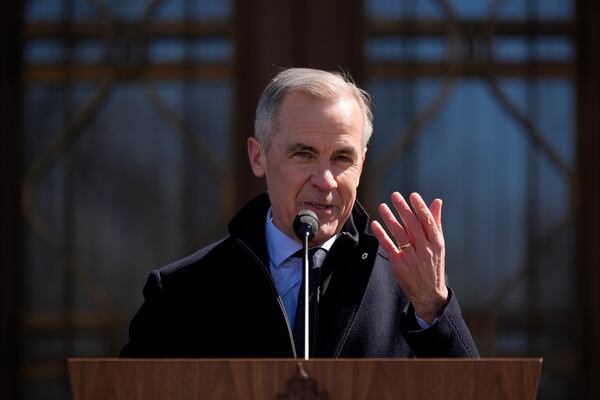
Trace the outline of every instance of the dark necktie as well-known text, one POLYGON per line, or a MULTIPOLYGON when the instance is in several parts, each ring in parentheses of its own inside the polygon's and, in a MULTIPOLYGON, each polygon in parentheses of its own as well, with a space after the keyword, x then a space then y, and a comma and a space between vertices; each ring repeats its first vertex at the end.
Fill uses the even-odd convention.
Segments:
MULTIPOLYGON (((319 248, 314 248, 309 250, 309 302, 310 338, 310 345, 313 346, 312 341, 314 337, 315 311, 319 294, 317 290, 319 270, 327 254, 326 250, 319 248)), ((294 325, 293 332, 295 346, 298 358, 304 356, 304 315, 305 311, 304 296, 304 289, 305 285, 304 274, 304 270, 302 270, 302 281, 298 295, 298 299, 294 325)), ((302 259, 302 253, 298 256, 302 259)))

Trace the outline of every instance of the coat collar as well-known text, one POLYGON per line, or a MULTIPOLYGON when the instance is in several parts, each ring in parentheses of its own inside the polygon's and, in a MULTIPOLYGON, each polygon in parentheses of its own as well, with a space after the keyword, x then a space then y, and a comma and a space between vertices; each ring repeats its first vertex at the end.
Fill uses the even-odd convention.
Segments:
MULTIPOLYGON (((264 224, 267 212, 270 206, 270 200, 266 191, 248 202, 234 217, 230 222, 228 226, 229 232, 232 236, 236 237, 245 242, 250 248, 254 250, 263 261, 268 260, 264 231, 264 224)), ((351 215, 344 224, 341 231, 341 237, 345 237, 353 242, 357 244, 361 233, 371 235, 369 229, 369 217, 362 205, 356 200, 351 215)))
POLYGON ((269 265, 268 258, 268 254, 265 237, 264 226, 267 212, 270 206, 270 202, 267 193, 262 193, 248 202, 232 219, 229 224, 228 228, 230 235, 244 242, 259 258, 267 267, 269 265))

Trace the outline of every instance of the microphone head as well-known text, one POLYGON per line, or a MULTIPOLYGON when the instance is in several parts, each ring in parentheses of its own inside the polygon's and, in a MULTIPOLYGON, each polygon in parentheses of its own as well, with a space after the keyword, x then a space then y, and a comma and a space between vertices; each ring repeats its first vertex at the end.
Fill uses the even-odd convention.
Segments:
POLYGON ((311 210, 304 209, 299 211, 295 218, 293 222, 293 228, 296 235, 302 242, 307 235, 309 241, 313 239, 317 233, 319 229, 319 221, 317 215, 311 210))

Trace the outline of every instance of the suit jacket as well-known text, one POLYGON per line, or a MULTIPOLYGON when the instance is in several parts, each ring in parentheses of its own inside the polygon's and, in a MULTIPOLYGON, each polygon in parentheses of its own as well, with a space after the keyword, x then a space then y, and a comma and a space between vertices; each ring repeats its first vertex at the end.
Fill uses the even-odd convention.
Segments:
MULTIPOLYGON (((130 341, 121 352, 120 357, 295 357, 296 351, 284 308, 270 275, 264 232, 265 219, 270 203, 266 193, 254 199, 239 212, 229 224, 229 236, 181 260, 151 272, 143 292, 145 301, 130 324, 130 341)), ((319 300, 313 357, 478 357, 477 349, 461 314, 456 297, 450 289, 450 298, 441 316, 430 328, 422 329, 417 325, 412 307, 399 286, 385 254, 372 234, 368 232, 369 222, 367 214, 357 202, 340 235, 330 250, 322 266, 321 283, 322 293, 319 300)))

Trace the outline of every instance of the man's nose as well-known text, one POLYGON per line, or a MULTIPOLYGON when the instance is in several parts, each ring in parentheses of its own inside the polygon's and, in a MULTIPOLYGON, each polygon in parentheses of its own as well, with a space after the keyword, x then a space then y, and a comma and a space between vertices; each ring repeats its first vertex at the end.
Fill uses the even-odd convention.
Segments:
POLYGON ((337 188, 337 182, 334 175, 331 170, 330 166, 319 166, 317 170, 313 174, 311 178, 311 183, 318 188, 323 191, 329 191, 333 190, 337 188))

